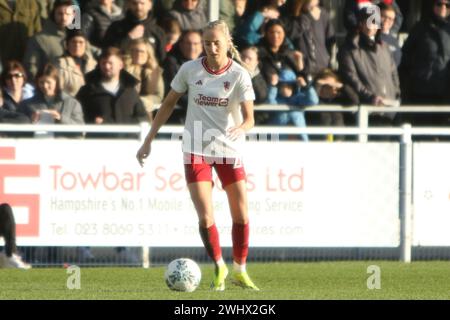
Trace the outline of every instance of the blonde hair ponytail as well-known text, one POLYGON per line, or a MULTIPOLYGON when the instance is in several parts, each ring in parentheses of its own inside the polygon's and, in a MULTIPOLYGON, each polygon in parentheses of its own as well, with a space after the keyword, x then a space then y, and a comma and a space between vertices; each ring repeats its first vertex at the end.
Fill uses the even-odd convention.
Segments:
POLYGON ((230 55, 230 57, 241 65, 246 69, 249 71, 248 67, 242 60, 240 53, 235 45, 234 45, 232 37, 230 32, 228 26, 225 21, 221 20, 216 20, 208 23, 206 27, 205 28, 205 32, 206 30, 215 29, 220 29, 228 40, 229 42, 229 47, 228 51, 230 55))

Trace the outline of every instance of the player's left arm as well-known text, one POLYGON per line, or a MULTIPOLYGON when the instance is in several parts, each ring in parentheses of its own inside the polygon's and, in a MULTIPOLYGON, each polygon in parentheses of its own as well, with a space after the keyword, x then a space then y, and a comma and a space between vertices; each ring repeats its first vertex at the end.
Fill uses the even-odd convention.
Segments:
POLYGON ((231 140, 235 140, 246 133, 247 132, 254 127, 255 123, 254 118, 254 105, 252 100, 248 100, 250 101, 245 101, 241 102, 241 111, 243 118, 243 122, 238 126, 232 127, 228 129, 228 136, 231 140))

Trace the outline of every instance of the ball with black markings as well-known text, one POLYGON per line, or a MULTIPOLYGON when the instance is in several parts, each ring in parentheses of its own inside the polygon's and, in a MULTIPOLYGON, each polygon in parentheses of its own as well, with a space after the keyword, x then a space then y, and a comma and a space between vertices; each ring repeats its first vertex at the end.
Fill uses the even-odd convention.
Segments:
POLYGON ((177 291, 188 292, 192 292, 199 286, 201 279, 201 271, 197 263, 190 259, 186 258, 180 258, 174 260, 170 262, 166 270, 165 275, 165 280, 168 287, 172 290, 177 291))

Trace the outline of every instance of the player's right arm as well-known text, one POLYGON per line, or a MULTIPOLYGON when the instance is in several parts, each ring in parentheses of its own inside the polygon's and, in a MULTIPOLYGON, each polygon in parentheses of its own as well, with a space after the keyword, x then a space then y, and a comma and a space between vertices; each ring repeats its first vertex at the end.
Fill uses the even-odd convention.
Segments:
POLYGON ((179 99, 185 93, 179 93, 171 89, 166 97, 163 101, 152 123, 151 128, 144 141, 136 156, 139 163, 143 168, 144 163, 144 159, 148 157, 150 153, 151 149, 151 143, 156 136, 161 126, 165 124, 174 110, 176 104, 179 99))

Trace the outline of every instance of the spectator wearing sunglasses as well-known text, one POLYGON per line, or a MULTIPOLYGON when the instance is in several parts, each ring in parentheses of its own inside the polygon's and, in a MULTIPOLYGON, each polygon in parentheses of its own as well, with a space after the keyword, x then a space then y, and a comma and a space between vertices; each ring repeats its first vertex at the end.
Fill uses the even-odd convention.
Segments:
MULTIPOLYGON (((450 104, 450 97, 449 93, 450 81, 450 25, 449 21, 450 11, 450 0, 434 0, 428 14, 413 27, 402 49, 403 55, 400 67, 400 73, 404 94, 403 100, 410 104, 450 104)), ((413 118, 413 124, 420 125, 450 125, 449 117, 439 114, 434 115, 418 115, 413 118)))
POLYGON ((19 104, 24 100, 33 97, 34 93, 34 87, 27 82, 27 77, 23 66, 17 61, 12 60, 6 63, 0 77, 1 90, 3 98, 3 106, 0 106, 0 123, 30 123, 29 118, 24 114, 18 111, 19 104))

